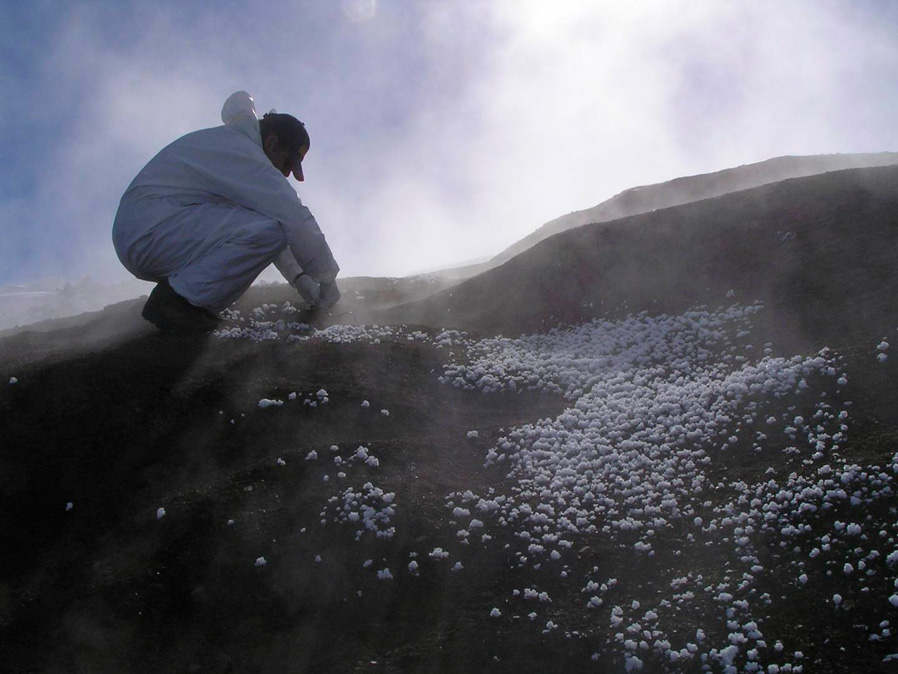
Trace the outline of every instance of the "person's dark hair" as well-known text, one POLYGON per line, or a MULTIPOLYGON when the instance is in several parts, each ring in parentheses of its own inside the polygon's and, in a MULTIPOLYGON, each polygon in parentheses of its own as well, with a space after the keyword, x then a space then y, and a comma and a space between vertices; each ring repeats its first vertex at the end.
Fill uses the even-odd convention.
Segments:
POLYGON ((259 123, 262 142, 270 135, 274 135, 294 153, 298 152, 301 145, 310 148, 310 138, 304 124, 299 120, 288 114, 271 112, 265 114, 259 123))

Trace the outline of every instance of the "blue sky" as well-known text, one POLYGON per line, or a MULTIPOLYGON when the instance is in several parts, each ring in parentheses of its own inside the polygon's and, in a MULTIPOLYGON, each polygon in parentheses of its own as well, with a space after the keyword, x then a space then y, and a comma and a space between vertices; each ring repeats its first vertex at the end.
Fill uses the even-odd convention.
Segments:
POLYGON ((891 2, 648 0, 641 2, 489 0, 345 0, 272 3, 236 2, 7 2, 0 25, 0 78, 5 96, 0 112, 0 217, 4 238, 0 262, 0 284, 48 277, 125 279, 108 238, 119 198, 137 171, 163 146, 186 132, 218 124, 221 102, 236 89, 250 91, 260 113, 275 108, 305 120, 313 141, 299 195, 316 215, 346 275, 399 275, 494 254, 558 215, 595 205, 626 188, 790 154, 898 150, 898 11, 891 2))

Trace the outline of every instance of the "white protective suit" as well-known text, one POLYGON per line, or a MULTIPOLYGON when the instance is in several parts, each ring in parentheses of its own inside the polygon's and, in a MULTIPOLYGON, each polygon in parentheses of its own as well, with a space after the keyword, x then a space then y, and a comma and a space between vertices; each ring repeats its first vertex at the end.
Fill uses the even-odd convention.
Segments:
POLYGON ((303 270, 318 283, 332 283, 340 269, 313 215, 263 151, 259 125, 251 96, 241 91, 229 96, 222 109, 223 126, 200 130, 183 136, 163 149, 139 172, 123 196, 113 226, 113 244, 122 263, 137 278, 156 282, 167 278, 173 289, 193 305, 219 312, 240 297, 265 267, 274 262, 291 285, 303 270))

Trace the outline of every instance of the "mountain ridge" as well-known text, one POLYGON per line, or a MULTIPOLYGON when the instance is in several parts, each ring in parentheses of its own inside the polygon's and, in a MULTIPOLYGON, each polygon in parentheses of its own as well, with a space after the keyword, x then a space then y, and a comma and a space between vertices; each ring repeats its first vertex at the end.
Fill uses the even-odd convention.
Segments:
MULTIPOLYGON (((852 169, 792 179, 602 223, 596 223, 554 234, 503 264, 411 304, 374 312, 375 319, 385 322, 398 321, 464 329, 522 332, 543 329, 553 320, 576 324, 627 301, 627 311, 682 311, 691 304, 717 302, 730 290, 742 301, 778 301, 799 271, 802 285, 826 285, 826 279, 805 278, 816 273, 838 275, 848 270, 847 287, 861 289, 866 282, 878 283, 883 279, 898 294, 898 282, 885 271, 898 248, 898 166, 852 169), (856 223, 859 229, 853 232, 849 223, 856 223), (762 244, 769 254, 756 248, 762 244), (514 293, 500 291, 514 287, 514 293)), ((790 295, 788 309, 800 317, 808 313, 808 305, 790 295)), ((837 308, 851 314, 854 309, 845 295, 837 308)), ((889 305, 880 299, 876 311, 894 314, 889 305)))
POLYGON ((892 165, 898 163, 898 151, 873 153, 834 154, 797 156, 787 155, 708 173, 679 177, 665 182, 628 188, 595 206, 572 212, 549 221, 534 231, 483 263, 461 265, 442 272, 456 278, 468 278, 505 262, 548 237, 568 229, 598 222, 605 222, 662 208, 670 207, 793 178, 820 174, 831 171, 892 165))

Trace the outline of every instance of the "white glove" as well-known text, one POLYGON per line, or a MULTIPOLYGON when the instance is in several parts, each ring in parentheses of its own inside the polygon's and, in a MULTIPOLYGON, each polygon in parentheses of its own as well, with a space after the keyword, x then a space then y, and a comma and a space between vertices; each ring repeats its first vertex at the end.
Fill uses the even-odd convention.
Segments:
POLYGON ((296 277, 293 284, 303 299, 313 307, 318 305, 320 300, 321 294, 319 284, 307 274, 303 273, 296 277))
POLYGON ((328 309, 334 306, 339 301, 341 296, 335 280, 323 283, 320 286, 320 297, 319 306, 324 309, 328 309))

